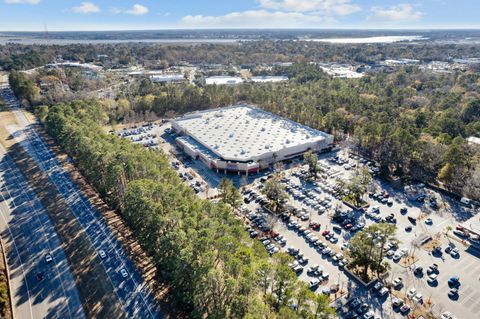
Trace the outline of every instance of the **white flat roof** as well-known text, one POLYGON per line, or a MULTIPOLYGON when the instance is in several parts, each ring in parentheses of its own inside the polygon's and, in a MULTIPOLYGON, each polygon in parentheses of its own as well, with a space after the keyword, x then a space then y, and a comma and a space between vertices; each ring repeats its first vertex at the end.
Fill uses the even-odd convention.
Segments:
POLYGON ((231 85, 238 84, 243 82, 243 80, 241 77, 221 76, 211 76, 213 77, 209 77, 205 78, 205 83, 208 85, 212 85, 214 84, 219 85, 231 85))
POLYGON ((274 82, 278 82, 287 81, 289 77, 285 76, 254 76, 252 77, 251 78, 252 82, 259 83, 274 82))
POLYGON ((200 143, 225 160, 240 161, 258 160, 286 148, 293 148, 297 146, 324 141, 327 134, 275 115, 246 104, 240 104, 233 106, 194 113, 174 120, 175 124, 200 143))
POLYGON ((150 78, 153 82, 164 82, 181 81, 185 80, 185 78, 183 74, 164 74, 162 75, 151 75, 150 78))

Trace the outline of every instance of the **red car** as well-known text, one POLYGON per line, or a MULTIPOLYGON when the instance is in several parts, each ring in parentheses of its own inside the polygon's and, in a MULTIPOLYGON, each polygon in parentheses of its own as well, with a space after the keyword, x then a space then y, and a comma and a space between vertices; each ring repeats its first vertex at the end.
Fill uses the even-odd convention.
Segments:
POLYGON ((274 231, 271 231, 270 234, 271 238, 275 238, 280 234, 274 231))
POLYGON ((320 226, 321 225, 315 222, 311 222, 309 225, 309 227, 313 229, 314 230, 319 230, 320 226))
POLYGON ((345 230, 347 230, 353 227, 353 225, 351 224, 346 224, 344 227, 345 230))
POLYGON ((328 230, 326 230, 322 232, 322 236, 325 236, 329 234, 331 232, 328 230))

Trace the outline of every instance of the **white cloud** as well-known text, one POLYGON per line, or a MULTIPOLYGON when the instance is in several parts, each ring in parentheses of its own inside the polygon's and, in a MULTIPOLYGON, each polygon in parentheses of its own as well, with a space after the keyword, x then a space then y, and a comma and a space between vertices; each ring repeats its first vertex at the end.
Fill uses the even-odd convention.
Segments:
POLYGON ((348 15, 362 10, 358 5, 353 4, 351 0, 257 0, 261 7, 265 9, 270 9, 294 12, 321 12, 325 14, 336 15, 348 15))
POLYGON ((142 5, 138 4, 134 4, 131 9, 121 9, 116 7, 112 7, 110 8, 110 12, 113 14, 129 14, 138 16, 146 14, 149 12, 149 9, 146 7, 142 5))
POLYGON ((87 14, 92 13, 96 13, 100 12, 100 8, 95 4, 91 2, 83 2, 78 6, 72 7, 72 9, 71 10, 76 13, 87 14))
POLYGON ((219 16, 190 15, 182 17, 181 24, 185 27, 204 27, 208 28, 213 27, 238 28, 283 28, 306 27, 320 27, 326 24, 332 24, 334 19, 313 14, 307 14, 300 12, 287 12, 277 11, 273 12, 265 10, 248 10, 250 11, 234 12, 219 16))
POLYGON ((390 22, 413 21, 419 20, 425 14, 420 11, 415 11, 411 4, 397 4, 399 5, 392 6, 387 8, 375 6, 371 8, 372 15, 368 17, 368 20, 377 20, 390 22))
POLYGON ((125 13, 133 15, 138 15, 136 16, 147 14, 149 11, 150 10, 146 7, 142 5, 138 4, 134 4, 132 8, 128 10, 125 11, 125 13))
POLYGON ((4 0, 5 3, 10 4, 20 4, 24 3, 29 4, 37 4, 41 2, 43 0, 4 0))

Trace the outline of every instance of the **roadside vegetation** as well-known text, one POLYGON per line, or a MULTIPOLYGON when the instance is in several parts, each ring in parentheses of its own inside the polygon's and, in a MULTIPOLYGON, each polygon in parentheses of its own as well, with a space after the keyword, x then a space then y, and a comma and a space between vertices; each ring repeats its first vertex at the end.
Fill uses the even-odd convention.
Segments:
POLYGON ((287 265, 291 257, 285 254, 278 254, 270 265, 265 250, 259 242, 249 238, 239 220, 233 216, 231 204, 235 205, 237 197, 231 187, 225 183, 222 201, 218 204, 199 199, 178 177, 165 156, 159 152, 150 151, 123 139, 105 133, 100 125, 108 121, 107 110, 97 101, 78 101, 67 104, 60 104, 49 108, 45 121, 46 130, 72 158, 86 177, 109 204, 118 209, 140 243, 156 263, 160 272, 159 276, 170 288, 169 296, 173 305, 185 316, 191 318, 327 318, 332 314, 325 297, 307 294, 287 265))

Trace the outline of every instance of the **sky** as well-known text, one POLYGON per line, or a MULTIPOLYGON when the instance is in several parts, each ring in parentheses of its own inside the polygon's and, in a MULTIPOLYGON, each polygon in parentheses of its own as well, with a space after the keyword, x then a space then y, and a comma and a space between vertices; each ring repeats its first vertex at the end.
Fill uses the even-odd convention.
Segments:
POLYGON ((172 29, 241 28, 303 28, 382 29, 424 29, 447 28, 480 28, 480 0, 309 0, 132 0, 0 0, 0 31, 66 31, 172 29))

